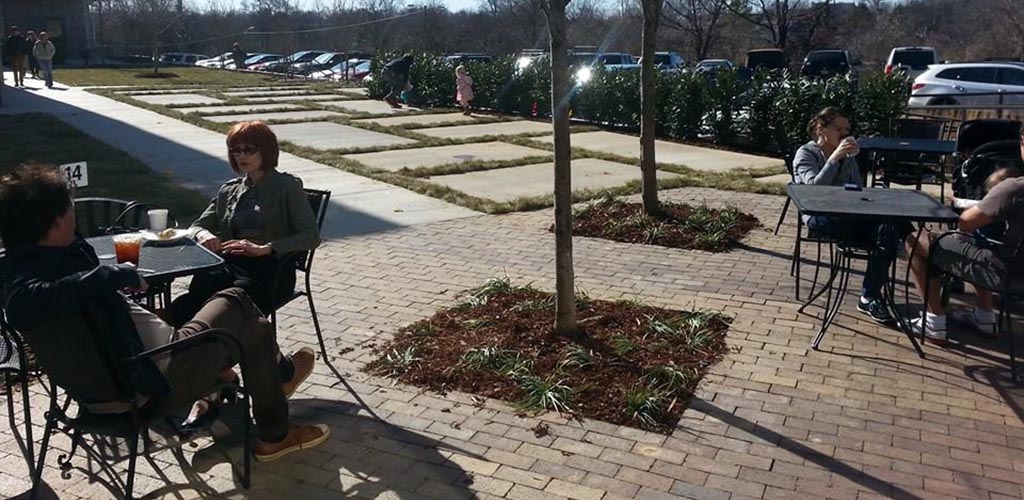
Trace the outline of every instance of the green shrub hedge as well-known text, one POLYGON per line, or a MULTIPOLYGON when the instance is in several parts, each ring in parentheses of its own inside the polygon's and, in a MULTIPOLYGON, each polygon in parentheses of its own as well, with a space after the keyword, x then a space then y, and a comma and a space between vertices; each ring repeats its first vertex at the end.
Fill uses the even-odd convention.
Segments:
MULTIPOLYGON (((784 128, 788 140, 793 146, 808 139, 805 130, 807 121, 819 110, 828 105, 840 106, 850 117, 855 135, 888 133, 889 121, 903 113, 908 94, 907 80, 900 75, 877 72, 862 75, 859 82, 850 76, 839 76, 826 80, 804 80, 791 73, 759 71, 750 76, 736 71, 720 71, 712 75, 681 71, 658 73, 657 129, 660 136, 685 139, 705 137, 720 143, 745 145, 760 149, 776 150, 778 146, 773 130, 777 124, 784 128)), ((551 115, 549 61, 545 57, 524 68, 516 68, 515 58, 507 57, 486 64, 468 63, 467 70, 474 80, 473 107, 512 114, 545 117, 551 115)), ((594 70, 589 81, 575 84, 571 94, 573 119, 638 132, 640 116, 640 71, 598 69, 594 70)), ((415 88, 410 98, 412 104, 432 107, 453 105, 455 100, 454 65, 433 54, 414 52, 415 61, 410 75, 415 88)), ((371 97, 380 98, 389 91, 379 77, 381 67, 400 53, 381 53, 371 62, 371 71, 376 77, 368 86, 371 97)))

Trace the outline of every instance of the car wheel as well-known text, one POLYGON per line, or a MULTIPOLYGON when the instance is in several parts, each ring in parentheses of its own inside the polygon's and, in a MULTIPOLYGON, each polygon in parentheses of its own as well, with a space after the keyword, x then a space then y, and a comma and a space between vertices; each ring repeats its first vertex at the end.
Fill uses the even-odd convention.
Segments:
POLYGON ((958 104, 956 100, 950 97, 940 97, 932 99, 927 103, 930 105, 954 105, 958 104))

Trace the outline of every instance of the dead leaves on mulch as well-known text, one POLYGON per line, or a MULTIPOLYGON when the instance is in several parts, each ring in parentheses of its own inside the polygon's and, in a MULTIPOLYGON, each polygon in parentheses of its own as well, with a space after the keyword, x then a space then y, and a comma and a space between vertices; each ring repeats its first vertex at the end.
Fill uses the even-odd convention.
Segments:
POLYGON ((367 372, 396 378, 400 382, 440 392, 456 390, 511 402, 524 411, 555 410, 566 414, 668 433, 674 428, 705 372, 727 351, 724 338, 730 319, 716 312, 670 310, 628 301, 613 302, 577 297, 578 319, 584 335, 571 338, 554 333, 554 295, 528 287, 513 287, 507 279, 495 280, 463 294, 463 303, 401 329, 394 339, 375 349, 378 358, 366 366, 367 372))

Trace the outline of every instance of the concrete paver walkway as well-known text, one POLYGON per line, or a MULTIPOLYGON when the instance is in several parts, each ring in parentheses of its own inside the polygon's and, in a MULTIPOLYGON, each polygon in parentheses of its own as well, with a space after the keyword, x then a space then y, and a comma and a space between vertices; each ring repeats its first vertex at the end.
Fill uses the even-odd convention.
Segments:
MULTIPOLYGON (((751 168, 783 166, 782 160, 720 150, 691 146, 667 141, 657 140, 657 162, 682 165, 698 170, 716 172, 722 172, 738 168, 751 168)), ((638 137, 601 131, 572 134, 571 139, 572 147, 614 154, 639 159, 640 149, 638 137)), ((546 143, 553 143, 553 136, 534 139, 546 143)))
POLYGON ((500 142, 491 142, 466 144, 386 151, 359 154, 345 155, 347 159, 354 160, 370 167, 393 171, 397 171, 406 168, 412 169, 473 161, 504 161, 552 155, 549 151, 500 142))
MULTIPOLYGON (((180 184, 213 197, 220 185, 234 175, 227 162, 225 140, 222 134, 191 125, 165 116, 80 90, 59 85, 57 90, 41 88, 41 82, 29 80, 32 91, 4 88, 4 112, 38 112, 49 113, 99 139, 132 155, 155 170, 168 174, 180 184)), ((477 215, 476 212, 388 184, 352 174, 286 153, 280 153, 279 169, 299 175, 307 187, 332 190, 331 206, 325 222, 324 236, 334 237, 357 233, 381 231, 409 225, 477 215)))

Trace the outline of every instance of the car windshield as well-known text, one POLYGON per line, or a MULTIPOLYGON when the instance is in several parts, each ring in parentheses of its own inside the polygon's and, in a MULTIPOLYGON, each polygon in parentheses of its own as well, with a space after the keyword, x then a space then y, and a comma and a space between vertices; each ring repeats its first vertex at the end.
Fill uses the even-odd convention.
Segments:
POLYGON ((360 72, 369 71, 370 65, 370 61, 365 61, 353 67, 353 71, 358 72, 360 72))
POLYGON ((655 65, 672 65, 672 58, 667 54, 655 54, 654 61, 655 65))
POLYGON ((314 59, 314 62, 320 64, 325 64, 329 62, 332 58, 337 55, 333 53, 324 53, 314 59))
POLYGON ((909 67, 915 70, 923 70, 927 69, 928 65, 936 63, 934 51, 916 50, 910 50, 908 51, 898 51, 893 55, 892 62, 893 65, 900 65, 909 67))
POLYGON ((622 54, 606 54, 599 56, 600 62, 606 65, 611 65, 632 64, 632 61, 630 57, 622 54))
POLYGON ((765 67, 771 69, 782 69, 786 67, 785 55, 781 52, 768 51, 770 52, 753 52, 748 55, 747 64, 747 68, 752 68, 765 67))
POLYGON ((805 65, 805 71, 811 73, 816 73, 824 71, 835 72, 848 70, 847 60, 845 54, 841 52, 817 52, 808 55, 805 65))

